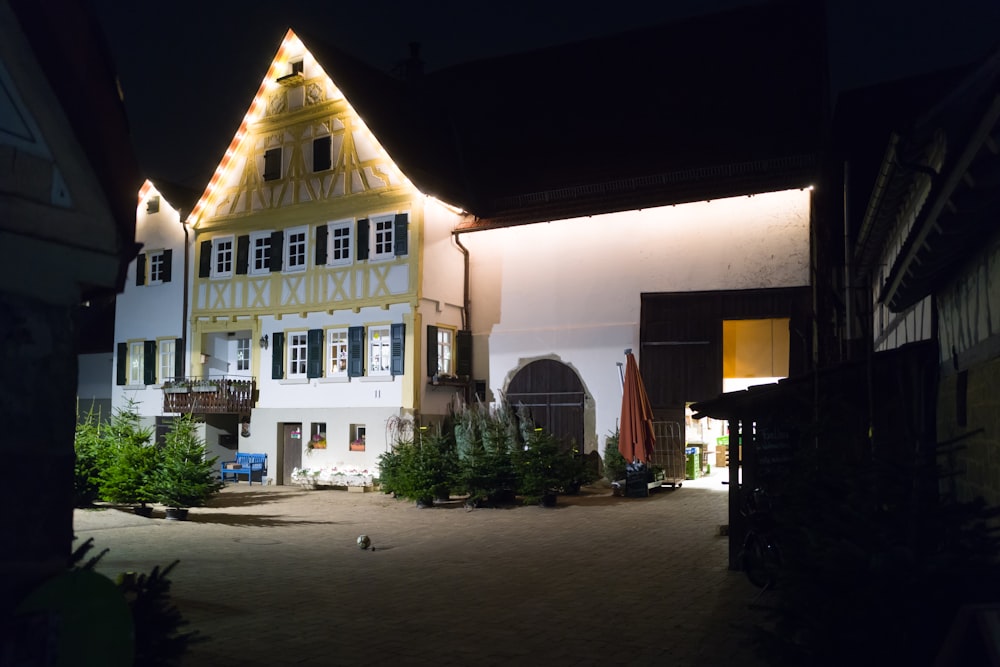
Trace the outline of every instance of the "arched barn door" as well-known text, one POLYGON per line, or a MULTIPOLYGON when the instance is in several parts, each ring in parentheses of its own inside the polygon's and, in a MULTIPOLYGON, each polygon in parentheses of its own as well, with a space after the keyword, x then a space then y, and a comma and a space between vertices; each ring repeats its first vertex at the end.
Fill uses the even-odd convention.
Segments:
POLYGON ((582 451, 584 444, 584 391, 582 383, 574 370, 561 362, 549 359, 542 359, 530 363, 516 373, 509 384, 506 396, 511 406, 515 408, 520 405, 527 409, 535 425, 556 436, 567 449, 574 447, 582 451))

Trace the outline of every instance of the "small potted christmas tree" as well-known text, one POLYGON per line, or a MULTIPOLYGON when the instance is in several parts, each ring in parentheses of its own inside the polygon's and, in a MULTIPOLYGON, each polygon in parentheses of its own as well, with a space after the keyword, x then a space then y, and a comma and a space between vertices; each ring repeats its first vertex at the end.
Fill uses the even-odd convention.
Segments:
POLYGON ((217 457, 207 458, 205 443, 198 433, 198 425, 189 413, 175 419, 170 430, 165 437, 161 465, 154 473, 152 484, 157 501, 166 506, 166 518, 182 520, 187 518, 188 508, 204 505, 208 498, 222 487, 215 473, 217 457))

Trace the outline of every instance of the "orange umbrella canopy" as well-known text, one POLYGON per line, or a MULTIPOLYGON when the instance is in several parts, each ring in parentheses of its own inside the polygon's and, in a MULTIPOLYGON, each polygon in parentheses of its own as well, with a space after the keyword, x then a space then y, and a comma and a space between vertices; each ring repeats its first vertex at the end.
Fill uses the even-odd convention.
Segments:
POLYGON ((626 356, 626 366, 624 377, 623 396, 619 432, 619 449, 626 461, 631 463, 636 460, 646 463, 650 462, 654 449, 655 440, 652 409, 633 354, 629 352, 626 356))

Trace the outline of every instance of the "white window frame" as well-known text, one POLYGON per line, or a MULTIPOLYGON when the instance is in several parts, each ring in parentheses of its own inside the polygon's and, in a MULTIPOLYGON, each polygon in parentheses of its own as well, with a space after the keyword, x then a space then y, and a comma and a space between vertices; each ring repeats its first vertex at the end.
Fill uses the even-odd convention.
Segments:
POLYGON ((392 359, 391 350, 391 327, 388 323, 383 325, 369 325, 366 331, 366 345, 367 361, 366 376, 390 376, 392 359))
POLYGON ((307 331, 293 331, 286 334, 287 345, 286 346, 286 366, 287 370, 286 375, 287 378, 306 378, 308 365, 308 335, 307 331))
POLYGON ((369 218, 369 233, 370 237, 369 248, 369 260, 380 260, 391 259, 395 257, 394 251, 395 215, 389 214, 387 215, 373 216, 369 218))
POLYGON ((168 379, 174 377, 176 367, 175 363, 176 355, 176 341, 172 338, 157 340, 157 349, 158 369, 157 382, 161 384, 168 379))
POLYGON ((148 251, 147 254, 148 284, 155 285, 163 283, 164 262, 165 258, 163 250, 148 251))
POLYGON ((273 250, 271 246, 271 231, 259 231, 251 233, 250 238, 250 254, 248 270, 248 274, 253 275, 261 275, 270 273, 270 257, 273 250))
POLYGON ((326 331, 326 341, 327 377, 347 377, 348 373, 348 327, 332 328, 326 331))
POLYGON ((334 266, 348 265, 352 263, 355 250, 354 235, 355 224, 353 220, 342 220, 329 223, 327 237, 327 266, 334 266), (340 242, 346 239, 346 249, 340 242), (336 257, 337 251, 341 251, 342 257, 336 257))
POLYGON ((128 342, 128 384, 133 386, 144 385, 144 372, 145 340, 134 340, 128 342))
POLYGON ((454 359, 456 328, 438 326, 437 331, 437 349, 438 375, 455 376, 455 357, 454 359))
POLYGON ((301 226, 292 228, 286 230, 284 235, 283 252, 284 253, 283 262, 284 272, 298 272, 306 270, 308 264, 309 250, 309 226, 301 226), (293 235, 298 235, 302 234, 302 241, 293 241, 293 235), (293 257, 299 263, 292 264, 293 257))
POLYGON ((211 278, 228 278, 233 276, 235 261, 235 238, 231 235, 217 237, 212 239, 212 255, 211 278), (220 263, 228 266, 228 270, 224 268, 220 269, 220 263))
POLYGON ((251 366, 251 354, 252 349, 249 338, 238 338, 236 341, 236 369, 238 372, 249 371, 251 366))

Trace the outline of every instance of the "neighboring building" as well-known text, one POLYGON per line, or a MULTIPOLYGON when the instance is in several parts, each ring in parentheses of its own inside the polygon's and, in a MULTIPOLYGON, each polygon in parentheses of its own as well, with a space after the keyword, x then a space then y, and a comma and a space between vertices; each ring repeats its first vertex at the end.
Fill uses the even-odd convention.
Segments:
MULTIPOLYGON (((1000 281, 996 269, 1000 256, 1000 164, 996 142, 1000 124, 1000 54, 998 50, 973 67, 945 72, 909 85, 920 96, 891 117, 897 124, 883 136, 883 159, 878 164, 878 177, 868 197, 853 256, 858 284, 869 288, 872 342, 876 350, 895 348, 919 340, 934 341, 938 349, 937 442, 955 445, 938 464, 959 474, 946 476, 946 492, 965 501, 980 496, 993 504, 1000 503, 1000 458, 996 436, 1000 423, 997 399, 1000 380, 1000 329, 993 313, 1000 312, 1000 281)), ((873 119, 884 108, 872 108, 873 119)))
POLYGON ((117 331, 119 396, 143 394, 143 414, 161 416, 188 409, 207 416, 209 444, 220 454, 236 449, 269 453, 271 478, 286 484, 294 467, 341 466, 374 469, 400 418, 430 423, 447 415, 456 398, 508 399, 530 406, 537 422, 588 452, 601 451, 604 437, 615 430, 621 403, 620 363, 627 347, 637 351, 658 417, 684 426, 686 403, 717 395, 726 377, 743 383, 783 377, 810 363, 810 187, 815 176, 826 103, 821 20, 792 3, 779 3, 423 74, 415 51, 404 80, 393 79, 304 34, 289 31, 207 189, 185 221, 190 232, 189 342, 172 378, 157 349, 186 336, 174 318, 176 295, 152 315, 132 281, 119 307, 117 331), (325 450, 306 447, 313 438, 325 440, 325 450))
POLYGON ((4 629, 0 654, 13 657, 26 664, 45 664, 54 661, 53 627, 35 617, 12 618, 14 608, 33 588, 66 570, 73 548, 73 450, 82 303, 103 301, 121 289, 127 263, 135 255, 133 205, 141 181, 115 76, 100 32, 88 11, 76 2, 2 0, 0 4, 0 341, 0 403, 5 419, 0 448, 8 476, 3 485, 4 505, 18 508, 5 523, 9 536, 0 555, 0 621, 4 629))

